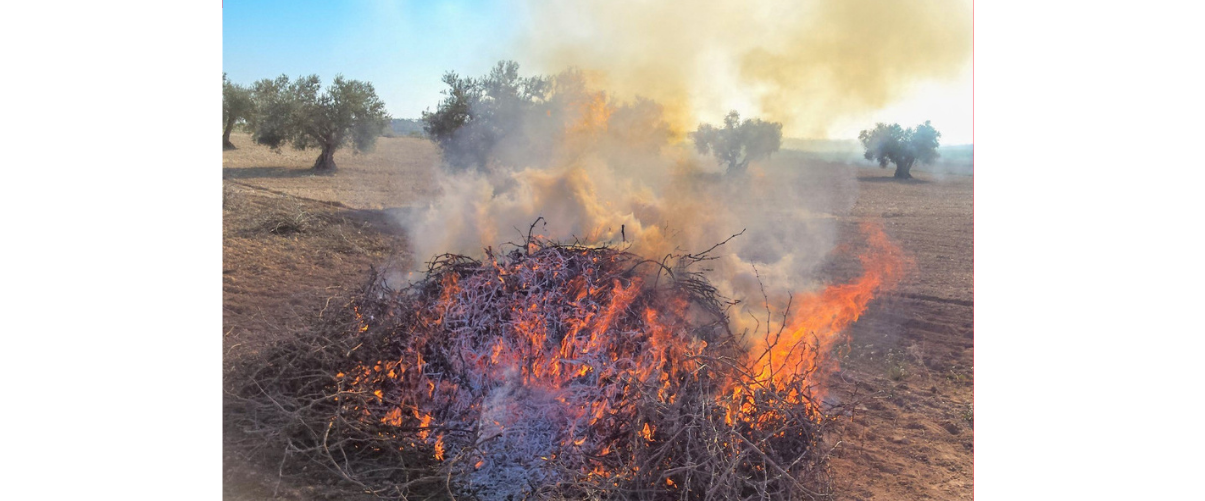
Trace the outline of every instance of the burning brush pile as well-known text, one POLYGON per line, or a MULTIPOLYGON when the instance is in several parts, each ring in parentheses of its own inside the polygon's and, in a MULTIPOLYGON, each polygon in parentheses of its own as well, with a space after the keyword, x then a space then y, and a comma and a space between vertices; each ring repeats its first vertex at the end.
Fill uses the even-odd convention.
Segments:
MULTIPOLYGON (((731 332, 727 303, 697 270, 712 251, 654 261, 614 248, 562 245, 529 236, 526 243, 503 255, 487 252, 484 260, 445 254, 430 263, 425 279, 395 291, 377 274, 353 299, 343 315, 265 355, 236 390, 238 426, 264 444, 284 445, 287 457, 313 463, 367 493, 397 497, 448 496, 484 499, 565 498, 813 499, 829 493, 824 467, 826 417, 817 399, 817 369, 833 348, 831 332, 856 318, 872 293, 899 271, 868 268, 861 279, 807 297, 783 315, 782 325, 750 343, 731 332)), ((864 265, 898 249, 872 236, 864 265)))
POLYGON ((262 353, 230 376, 228 425, 282 466, 378 496, 489 499, 800 499, 831 494, 825 470, 831 409, 821 404, 824 376, 835 368, 845 328, 858 318, 874 295, 897 282, 905 260, 877 226, 867 226, 861 276, 850 283, 826 285, 805 280, 825 255, 840 203, 820 204, 833 196, 800 197, 809 184, 796 167, 721 176, 707 170, 715 161, 666 143, 668 131, 660 106, 647 100, 619 104, 588 88, 581 72, 566 72, 550 79, 518 77, 517 66, 502 64, 483 79, 445 78, 454 91, 426 121, 458 125, 438 142, 450 167, 440 181, 442 195, 402 222, 418 257, 439 255, 403 288, 377 274, 341 309, 329 304, 315 328, 262 353), (551 237, 534 236, 534 223, 520 244, 469 256, 543 213, 559 214, 551 237), (463 109, 482 111, 463 124, 463 109), (745 234, 723 240, 738 227, 745 234))

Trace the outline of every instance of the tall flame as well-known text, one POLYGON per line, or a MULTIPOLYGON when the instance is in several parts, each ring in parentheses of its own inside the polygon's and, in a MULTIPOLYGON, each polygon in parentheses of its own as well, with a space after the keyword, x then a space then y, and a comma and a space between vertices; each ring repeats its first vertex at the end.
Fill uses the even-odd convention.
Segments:
POLYGON ((831 285, 819 292, 795 295, 792 299, 793 307, 780 331, 766 334, 758 339, 751 353, 760 354, 754 363, 751 377, 752 381, 780 385, 789 378, 800 375, 822 375, 838 369, 838 360, 829 357, 835 345, 843 340, 845 330, 865 312, 869 302, 881 291, 893 289, 911 265, 911 261, 885 234, 881 224, 866 221, 860 226, 869 246, 860 256, 864 272, 859 278, 849 283, 831 285))

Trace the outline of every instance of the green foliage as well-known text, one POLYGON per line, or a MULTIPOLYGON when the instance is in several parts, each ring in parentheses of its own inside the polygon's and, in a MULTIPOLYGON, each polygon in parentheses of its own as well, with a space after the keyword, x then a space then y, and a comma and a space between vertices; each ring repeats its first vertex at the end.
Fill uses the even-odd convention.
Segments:
POLYGON ((723 128, 717 128, 709 124, 701 124, 697 130, 690 134, 699 152, 703 154, 713 154, 721 165, 726 165, 728 175, 743 172, 751 161, 767 157, 780 149, 782 142, 782 123, 768 122, 758 119, 747 119, 742 123, 739 114, 733 110, 726 115, 723 128))
POLYGON ((339 148, 350 144, 356 151, 370 151, 389 120, 384 104, 377 96, 371 83, 345 79, 338 75, 322 93, 320 79, 315 75, 300 77, 292 81, 284 75, 274 79, 262 79, 250 89, 258 110, 250 124, 256 142, 277 150, 287 142, 297 149, 320 148, 324 154, 314 166, 320 169, 334 167, 330 157, 339 148))
POLYGON ((238 121, 249 121, 254 114, 255 104, 249 88, 229 81, 225 73, 223 73, 223 148, 234 148, 229 139, 230 134, 238 121))
POLYGON ((591 90, 583 73, 575 68, 550 76, 520 76, 518 63, 502 60, 485 77, 465 79, 452 71, 444 75, 443 82, 448 86, 435 112, 423 112, 423 131, 442 149, 445 164, 454 169, 485 170, 543 164, 588 152, 630 164, 637 157, 657 152, 670 138, 669 128, 663 117, 663 108, 654 101, 637 96, 633 102, 618 104, 607 100, 606 93, 591 90))
POLYGON ((877 123, 874 129, 860 131, 859 140, 865 149, 864 158, 876 161, 885 169, 889 162, 895 164, 897 168, 894 176, 898 178, 911 178, 910 170, 914 163, 930 164, 940 156, 937 151, 941 134, 927 121, 913 128, 904 129, 898 124, 877 123))
POLYGON ((253 138, 257 143, 266 145, 274 149, 279 149, 294 134, 296 117, 294 112, 299 100, 290 94, 296 86, 290 84, 290 80, 285 74, 275 79, 261 79, 252 85, 252 94, 256 107, 256 113, 248 124, 253 133, 253 138))
POLYGON ((454 72, 445 73, 442 80, 448 87, 435 112, 423 112, 422 119, 425 133, 440 146, 447 164, 456 168, 475 168, 484 170, 496 148, 502 143, 524 133, 525 126, 537 126, 528 122, 539 117, 539 110, 550 95, 551 79, 539 76, 523 78, 519 76, 519 65, 513 61, 501 61, 485 76, 478 78, 463 78, 454 72))

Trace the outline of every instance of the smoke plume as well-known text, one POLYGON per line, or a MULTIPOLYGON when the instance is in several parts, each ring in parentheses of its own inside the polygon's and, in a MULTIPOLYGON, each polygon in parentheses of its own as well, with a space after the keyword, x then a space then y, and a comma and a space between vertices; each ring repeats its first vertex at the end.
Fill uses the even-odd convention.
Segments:
POLYGON ((667 119, 679 138, 702 120, 714 122, 730 109, 784 123, 784 134, 794 137, 823 137, 834 120, 880 109, 899 98, 917 81, 954 79, 970 60, 972 23, 970 3, 964 0, 927 0, 905 1, 851 0, 740 2, 705 0, 688 3, 633 0, 597 0, 580 2, 531 2, 526 12, 533 28, 521 45, 522 60, 534 62, 540 70, 555 71, 571 65, 595 73, 598 85, 612 90, 620 98, 644 95, 665 105, 667 119))
MULTIPOLYGON (((835 244, 837 217, 849 211, 856 196, 851 170, 832 170, 822 182, 817 182, 814 169, 804 169, 799 160, 785 155, 769 161, 752 163, 747 173, 727 174, 713 157, 700 155, 691 145, 672 142, 665 132, 667 119, 663 106, 647 99, 628 101, 610 98, 608 93, 585 85, 579 72, 567 71, 552 78, 552 95, 527 108, 509 105, 481 113, 489 130, 509 131, 489 146, 486 156, 492 159, 484 168, 448 168, 438 177, 441 195, 428 205, 404 215, 401 222, 408 230, 417 261, 424 262, 443 252, 482 257, 486 248, 507 252, 499 246, 509 242, 522 249, 528 233, 561 242, 616 246, 657 261, 669 255, 697 254, 727 240, 708 263, 708 276, 724 296, 747 302, 764 312, 763 293, 776 305, 786 304, 787 294, 815 289, 815 270, 835 244)), ((733 315, 739 329, 746 318, 733 315)))

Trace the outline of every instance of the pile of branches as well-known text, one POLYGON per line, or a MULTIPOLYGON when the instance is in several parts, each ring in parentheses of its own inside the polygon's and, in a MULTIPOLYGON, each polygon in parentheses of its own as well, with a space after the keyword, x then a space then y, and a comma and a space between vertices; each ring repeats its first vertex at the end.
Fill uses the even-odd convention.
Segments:
POLYGON ((831 493, 825 469, 824 416, 811 399, 807 373, 773 385, 753 380, 748 369, 753 359, 729 328, 727 303, 695 268, 708 253, 651 261, 615 248, 556 244, 532 238, 503 256, 487 250, 484 261, 448 254, 431 261, 425 279, 396 290, 377 272, 343 309, 308 333, 281 344, 230 377, 229 422, 267 452, 280 451, 281 468, 318 470, 361 493, 398 498, 445 497, 487 499, 796 499, 825 497, 831 493))

